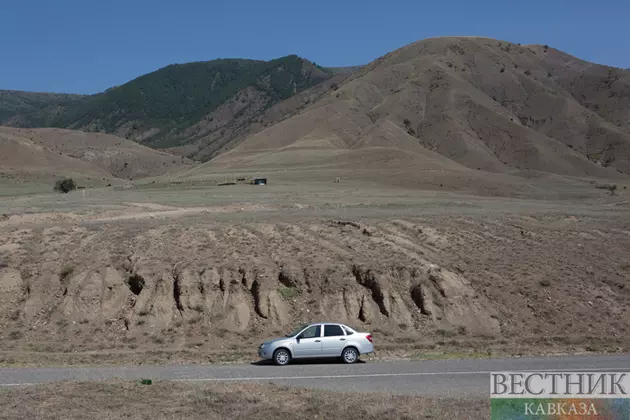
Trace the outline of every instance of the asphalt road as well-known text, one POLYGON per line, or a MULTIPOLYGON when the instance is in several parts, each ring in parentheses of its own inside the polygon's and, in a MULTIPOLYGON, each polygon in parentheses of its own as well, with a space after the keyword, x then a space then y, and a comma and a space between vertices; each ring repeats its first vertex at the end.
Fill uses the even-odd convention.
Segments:
POLYGON ((383 391, 399 394, 409 394, 431 396, 487 396, 489 391, 489 373, 499 371, 630 371, 630 355, 615 355, 611 356, 574 356, 560 357, 416 361, 384 362, 371 362, 346 365, 336 362, 303 363, 280 367, 269 365, 180 365, 109 367, 9 368, 0 369, 0 386, 25 386, 54 381, 102 381, 115 379, 130 380, 146 379, 191 382, 254 381, 292 386, 363 392, 383 391))

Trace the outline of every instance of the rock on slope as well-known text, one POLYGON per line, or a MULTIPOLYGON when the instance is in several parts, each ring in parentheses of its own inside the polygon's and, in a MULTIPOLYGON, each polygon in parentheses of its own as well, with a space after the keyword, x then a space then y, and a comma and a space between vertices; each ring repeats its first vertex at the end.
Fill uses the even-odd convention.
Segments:
POLYGON ((340 87, 298 114, 252 136, 236 148, 218 157, 213 165, 233 167, 288 165, 339 166, 372 167, 376 164, 410 172, 425 166, 449 169, 461 167, 498 173, 519 174, 523 171, 536 171, 572 176, 619 177, 630 172, 630 72, 587 63, 546 46, 522 46, 490 39, 453 37, 429 39, 409 45, 378 59, 347 79, 340 87))
POLYGON ((128 140, 110 135, 59 129, 19 129, 0 126, 0 165, 5 176, 22 178, 43 179, 53 176, 68 176, 87 181, 92 180, 97 184, 105 182, 108 178, 137 178, 161 175, 187 164, 188 160, 184 158, 145 147, 128 140))

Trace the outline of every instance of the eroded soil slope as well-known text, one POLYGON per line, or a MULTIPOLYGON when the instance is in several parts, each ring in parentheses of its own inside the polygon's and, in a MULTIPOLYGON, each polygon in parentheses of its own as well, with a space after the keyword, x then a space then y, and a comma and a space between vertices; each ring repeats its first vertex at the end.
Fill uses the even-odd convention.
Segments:
POLYGON ((234 354, 251 354, 259 340, 288 331, 306 321, 335 320, 374 332, 383 353, 409 354, 442 348, 479 351, 525 352, 531 350, 628 350, 627 333, 630 326, 627 251, 630 247, 630 226, 627 221, 584 216, 532 215, 527 216, 431 215, 401 219, 347 220, 218 222, 203 214, 181 219, 111 220, 51 225, 2 223, 0 279, 0 334, 5 352, 20 349, 40 351, 167 350, 222 351, 234 354))

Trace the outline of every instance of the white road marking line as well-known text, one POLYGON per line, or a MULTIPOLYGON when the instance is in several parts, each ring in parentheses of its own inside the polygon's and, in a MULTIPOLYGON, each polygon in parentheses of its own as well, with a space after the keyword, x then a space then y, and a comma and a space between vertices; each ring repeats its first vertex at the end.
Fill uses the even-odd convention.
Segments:
MULTIPOLYGON (((451 375, 474 375, 489 374, 496 371, 458 371, 454 372, 426 372, 404 373, 389 373, 367 374, 331 375, 303 376, 249 377, 215 378, 201 378, 173 379, 170 381, 179 382, 194 382, 227 381, 249 381, 272 380, 291 380, 314 379, 342 379, 346 378, 379 377, 417 376, 433 376, 440 375, 444 376, 451 375)), ((630 368, 584 368, 580 369, 551 369, 529 370, 512 370, 520 372, 577 372, 600 371, 623 371, 630 370, 630 368)))
MULTIPOLYGON (((498 369, 493 371, 464 371, 442 372, 383 373, 367 374, 329 375, 297 376, 278 376, 256 377, 238 377, 206 378, 185 378, 179 379, 159 378, 159 374, 155 378, 158 380, 176 382, 211 382, 230 381, 293 380, 316 379, 338 379, 353 378, 386 377, 421 376, 476 375, 484 375, 499 371, 498 369)), ((587 372, 594 371, 621 372, 630 371, 630 368, 608 367, 602 368, 557 369, 520 370, 516 369, 511 369, 512 371, 525 372, 587 372)), ((94 380, 89 378, 78 380, 69 380, 75 382, 101 382, 110 379, 136 381, 140 378, 127 378, 116 376, 94 380)), ((4 384, 0 383, 0 387, 32 386, 54 381, 43 381, 36 383, 12 383, 4 384)), ((61 381, 68 381, 66 378, 61 381)), ((153 376, 149 374, 145 376, 153 376)))

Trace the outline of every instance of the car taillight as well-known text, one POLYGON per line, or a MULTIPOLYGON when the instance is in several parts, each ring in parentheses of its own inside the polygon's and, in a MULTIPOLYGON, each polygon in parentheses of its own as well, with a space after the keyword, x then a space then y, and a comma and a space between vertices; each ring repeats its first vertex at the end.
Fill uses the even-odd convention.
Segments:
POLYGON ((367 335, 366 338, 368 341, 372 343, 373 342, 372 337, 372 335, 367 335))

